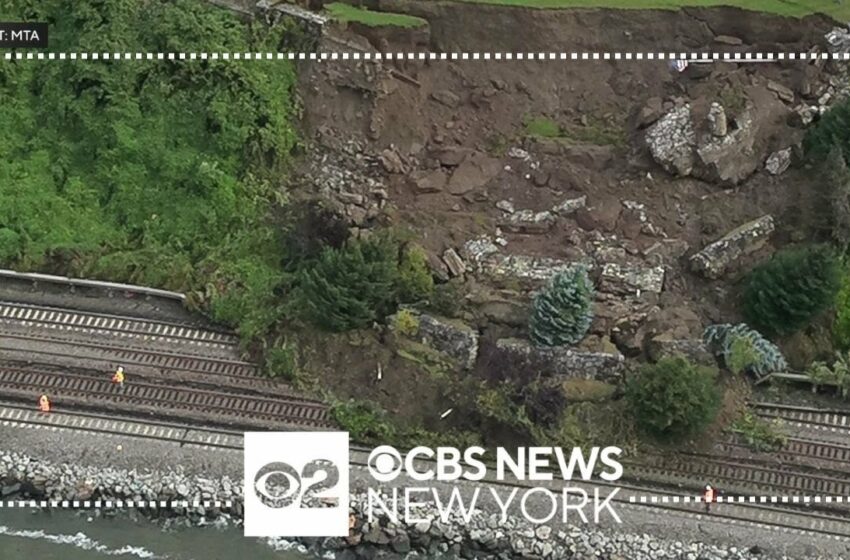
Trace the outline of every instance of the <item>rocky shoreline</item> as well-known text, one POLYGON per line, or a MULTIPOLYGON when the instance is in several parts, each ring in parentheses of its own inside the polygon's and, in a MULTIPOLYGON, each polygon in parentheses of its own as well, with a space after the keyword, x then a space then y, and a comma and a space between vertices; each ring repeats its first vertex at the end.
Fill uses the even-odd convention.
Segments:
MULTIPOLYGON (((662 539, 646 534, 594 530, 580 525, 558 530, 510 518, 504 522, 496 515, 477 514, 468 522, 457 515, 442 520, 435 511, 424 507, 419 513, 420 519, 434 519, 398 526, 385 517, 367 522, 365 493, 353 493, 351 497, 352 531, 347 538, 270 539, 268 544, 277 549, 298 549, 321 557, 342 560, 402 559, 411 556, 494 559, 528 558, 588 560, 592 559, 623 560, 675 559, 680 560, 749 560, 777 558, 756 547, 748 549, 662 539)), ((81 500, 168 501, 168 507, 136 507, 137 511, 155 520, 199 526, 215 523, 240 525, 243 515, 241 482, 229 477, 211 479, 188 475, 179 470, 142 474, 133 470, 89 467, 41 461, 20 453, 2 452, 0 456, 0 497, 3 501, 20 500, 81 500)), ((119 514, 119 508, 102 507, 96 513, 106 517, 119 514)))

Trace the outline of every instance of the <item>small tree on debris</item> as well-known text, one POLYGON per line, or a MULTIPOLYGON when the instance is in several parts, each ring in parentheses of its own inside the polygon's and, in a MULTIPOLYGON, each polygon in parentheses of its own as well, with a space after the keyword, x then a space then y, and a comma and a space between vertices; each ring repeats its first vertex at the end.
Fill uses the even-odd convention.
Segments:
POLYGON ((556 274, 549 283, 535 298, 530 319, 530 337, 539 346, 554 346, 575 344, 581 340, 589 329, 592 319, 592 303, 594 291, 591 281, 584 266, 576 266, 556 274))
POLYGON ((721 404, 721 394, 715 383, 716 370, 692 364, 682 356, 673 356, 660 359, 656 364, 645 365, 636 376, 631 377, 626 386, 626 400, 641 429, 660 439, 676 440, 695 434, 710 424, 716 416, 721 404))
POLYGON ((778 253, 769 261, 755 268, 749 276, 744 293, 744 315, 749 323, 768 335, 789 334, 805 326, 818 314, 833 304, 840 286, 840 263, 834 251, 829 246, 819 245, 810 247, 787 249, 778 253))

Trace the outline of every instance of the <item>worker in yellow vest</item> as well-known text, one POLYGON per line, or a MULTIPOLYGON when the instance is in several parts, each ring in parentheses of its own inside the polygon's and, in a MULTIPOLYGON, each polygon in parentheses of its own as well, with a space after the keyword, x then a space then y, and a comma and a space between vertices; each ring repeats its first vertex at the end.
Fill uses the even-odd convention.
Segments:
POLYGON ((703 496, 705 505, 706 513, 709 513, 711 505, 716 499, 716 491, 710 484, 706 484, 703 496))
POLYGON ((118 384, 123 391, 125 378, 124 374, 124 370, 123 366, 119 366, 115 372, 112 378, 112 382, 118 384))
POLYGON ((39 410, 43 413, 49 413, 51 408, 51 404, 47 395, 42 395, 39 399, 39 410))

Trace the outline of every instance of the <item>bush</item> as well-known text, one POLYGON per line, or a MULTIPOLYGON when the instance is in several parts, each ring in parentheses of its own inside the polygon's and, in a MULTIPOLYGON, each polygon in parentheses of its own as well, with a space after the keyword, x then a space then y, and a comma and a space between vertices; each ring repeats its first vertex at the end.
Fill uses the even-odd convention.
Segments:
POLYGON ((412 246, 402 248, 397 240, 390 234, 378 234, 363 240, 350 241, 340 249, 326 248, 315 261, 308 262, 302 267, 299 290, 299 303, 308 318, 321 327, 333 331, 341 331, 368 326, 394 312, 399 303, 422 299, 433 286, 430 280, 424 258, 416 255, 412 246))
POLYGON ((458 280, 452 280, 446 283, 435 285, 429 304, 429 307, 439 314, 451 318, 459 316, 461 310, 463 305, 463 292, 461 284, 458 280))
POLYGON ((419 320, 413 312, 408 309, 401 309, 394 316, 392 324, 392 330, 397 334, 410 337, 416 335, 419 329, 419 320))
POLYGON ((590 326, 592 319, 592 311, 593 287, 584 266, 578 266, 557 273, 546 287, 535 297, 530 320, 530 333, 532 341, 541 346, 574 345, 583 338, 590 326))
POLYGON ((280 377, 289 380, 294 380, 297 376, 298 371, 297 354, 297 347, 287 341, 283 341, 265 352, 264 371, 265 375, 272 378, 276 378, 280 377))
POLYGON ((819 166, 822 170, 812 202, 810 222, 812 222, 820 236, 833 242, 841 248, 846 249, 850 243, 850 172, 844 157, 837 146, 833 146, 823 163, 819 166))
POLYGON ((850 392, 850 360, 847 355, 839 354, 831 367, 824 362, 815 362, 807 369, 806 373, 815 385, 830 385, 835 386, 843 398, 846 398, 850 392))
POLYGON ((360 443, 386 443, 395 440, 397 433, 395 427, 384 410, 374 403, 350 400, 346 402, 338 402, 331 407, 331 415, 342 429, 349 432, 351 440, 360 443))
POLYGON ((713 344, 715 339, 720 341, 720 353, 726 366, 734 373, 751 373, 757 376, 762 377, 775 372, 783 372, 788 370, 788 364, 778 347, 756 331, 742 323, 734 326, 728 325, 713 325, 706 330, 709 342, 713 344))
POLYGON ((842 155, 846 162, 850 153, 850 100, 846 100, 835 105, 828 111, 812 126, 807 130, 803 143, 805 153, 812 161, 824 161, 833 149, 837 149, 842 155))
POLYGON ((398 268, 398 282, 399 300, 406 302, 416 302, 429 299, 434 289, 434 283, 429 268, 426 254, 421 248, 415 245, 408 245, 403 249, 398 268))
POLYGON ((744 314, 748 322, 767 335, 789 334, 805 326, 818 314, 833 304, 840 285, 840 272, 839 261, 835 253, 827 246, 819 245, 810 247, 790 249, 779 252, 769 261, 755 268, 748 277, 744 292, 744 314))
POLYGON ((788 364, 778 347, 763 337, 756 331, 742 323, 737 325, 723 324, 713 325, 706 328, 703 337, 706 343, 715 354, 721 356, 726 367, 735 373, 752 373, 760 377, 776 372, 783 372, 788 370, 788 364))
POLYGON ((841 286, 836 297, 835 310, 836 308, 836 316, 833 325, 832 330, 836 345, 840 348, 845 350, 850 348, 850 269, 846 265, 842 274, 841 286))
POLYGON ((697 433, 713 421, 720 407, 721 395, 715 384, 716 371, 690 363, 683 356, 664 357, 656 363, 645 365, 636 376, 630 378, 626 386, 626 399, 639 427, 656 438, 676 440, 697 433))
POLYGON ((363 241, 358 240, 349 243, 341 249, 326 248, 315 262, 308 265, 301 271, 300 292, 301 303, 308 317, 316 324, 331 331, 342 331, 366 326, 392 312, 396 300, 397 248, 387 237, 373 237, 363 241))
POLYGON ((735 433, 742 437, 748 446, 756 451, 763 452, 774 452, 779 450, 785 446, 787 439, 781 428, 781 420, 768 421, 758 417, 748 410, 743 415, 734 422, 731 429, 735 433))

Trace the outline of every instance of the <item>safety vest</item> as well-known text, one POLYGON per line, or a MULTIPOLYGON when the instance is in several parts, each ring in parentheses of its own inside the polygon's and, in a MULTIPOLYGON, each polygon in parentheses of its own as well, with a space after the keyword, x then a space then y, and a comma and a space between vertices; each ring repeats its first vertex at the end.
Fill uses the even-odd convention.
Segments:
POLYGON ((122 371, 117 371, 114 375, 112 379, 113 382, 118 383, 123 383, 124 379, 124 375, 122 371))
POLYGON ((47 396, 46 395, 42 395, 39 400, 39 407, 42 412, 49 412, 50 410, 50 402, 47 396))
POLYGON ((712 488, 708 488, 710 489, 706 489, 704 495, 704 499, 706 503, 710 503, 714 501, 715 495, 715 490, 712 488))

